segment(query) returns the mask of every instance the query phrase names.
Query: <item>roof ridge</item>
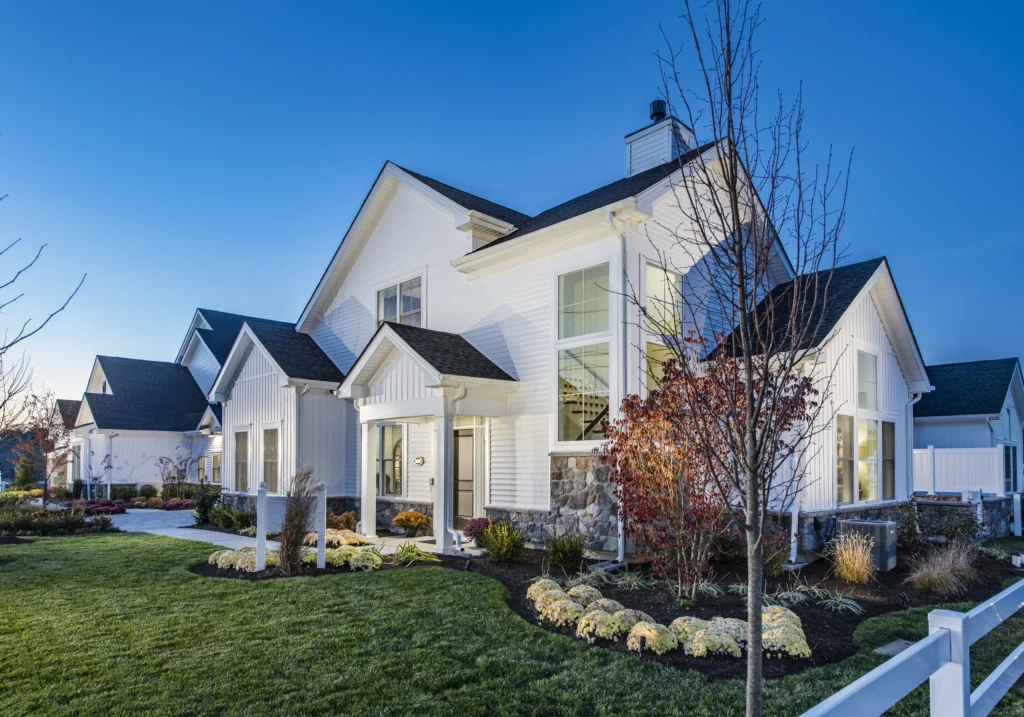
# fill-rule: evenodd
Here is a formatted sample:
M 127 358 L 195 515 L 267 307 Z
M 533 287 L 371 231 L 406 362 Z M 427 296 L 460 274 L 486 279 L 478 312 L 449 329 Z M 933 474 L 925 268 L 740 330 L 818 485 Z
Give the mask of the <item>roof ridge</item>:
M 527 220 L 532 218 L 530 215 L 476 194 L 463 190 L 424 174 L 419 173 L 397 164 L 398 163 L 392 163 L 397 167 L 408 174 L 430 186 L 431 183 L 435 184 L 479 201 L 493 206 L 517 216 L 521 220 Z M 458 199 L 451 197 L 453 200 L 460 203 Z M 473 207 L 465 207 L 468 209 L 473 210 Z M 430 187 L 436 190 L 438 187 Z M 479 210 L 486 214 L 486 211 Z M 496 217 L 495 218 L 502 219 L 502 217 Z
M 939 368 L 947 366 L 955 366 L 975 364 L 988 363 L 1015 362 L 1019 362 L 1019 357 L 1004 357 L 1006 358 L 990 359 L 982 359 L 967 361 L 948 362 L 936 364 L 930 364 L 925 367 L 927 368 Z

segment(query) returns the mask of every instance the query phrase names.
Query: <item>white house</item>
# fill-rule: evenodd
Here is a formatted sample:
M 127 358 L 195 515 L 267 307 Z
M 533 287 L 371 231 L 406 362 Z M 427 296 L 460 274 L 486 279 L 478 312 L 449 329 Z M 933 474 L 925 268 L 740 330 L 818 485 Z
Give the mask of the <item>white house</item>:
M 245 501 L 268 475 L 279 492 L 292 469 L 314 460 L 334 499 L 360 511 L 363 532 L 372 534 L 401 510 L 415 508 L 431 516 L 437 545 L 450 547 L 453 529 L 472 517 L 485 515 L 515 522 L 534 543 L 553 533 L 580 531 L 591 549 L 617 549 L 616 503 L 607 487 L 607 471 L 593 454 L 602 441 L 601 419 L 614 416 L 624 395 L 645 390 L 649 373 L 643 355 L 657 354 L 660 338 L 643 332 L 638 309 L 625 298 L 632 288 L 648 303 L 665 303 L 665 285 L 682 286 L 692 258 L 677 250 L 666 227 L 686 226 L 673 188 L 694 165 L 713 166 L 718 157 L 716 144 L 693 147 L 693 133 L 675 118 L 652 113 L 652 124 L 626 137 L 627 176 L 532 217 L 388 162 L 384 165 L 295 326 L 295 342 L 281 325 L 265 332 L 247 322 L 208 397 L 223 404 L 226 491 Z M 828 322 L 840 339 L 822 343 L 822 360 L 839 364 L 841 379 L 835 398 L 842 420 L 828 440 L 843 443 L 820 452 L 815 474 L 807 479 L 805 511 L 861 510 L 893 504 L 910 496 L 910 402 L 930 384 L 885 260 L 878 260 L 841 270 L 844 302 Z M 770 264 L 775 283 L 785 285 L 794 275 L 781 243 Z M 864 434 L 864 455 L 847 456 L 855 432 Z M 658 252 L 669 252 L 679 275 L 659 268 Z M 842 343 L 850 350 L 831 354 Z
M 949 493 L 959 495 L 966 490 L 981 490 L 984 494 L 1002 495 L 1020 491 L 1024 457 L 1021 447 L 1024 412 L 1024 383 L 1018 358 L 1010 358 L 928 366 L 928 373 L 936 388 L 914 408 L 915 488 L 919 493 L 932 494 Z

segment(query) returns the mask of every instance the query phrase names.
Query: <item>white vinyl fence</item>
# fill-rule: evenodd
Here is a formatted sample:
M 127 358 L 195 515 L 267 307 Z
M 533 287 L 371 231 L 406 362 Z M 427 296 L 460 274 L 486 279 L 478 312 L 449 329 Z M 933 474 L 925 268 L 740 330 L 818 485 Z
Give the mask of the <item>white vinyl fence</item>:
M 914 491 L 922 493 L 949 493 L 960 494 L 964 491 L 980 490 L 985 494 L 1005 495 L 1003 447 L 938 449 L 930 445 L 927 449 L 914 449 Z
M 1024 643 L 1017 647 L 972 693 L 970 689 L 970 646 L 976 642 L 1024 606 L 1024 581 L 1020 581 L 967 613 L 936 609 L 928 614 L 930 635 L 860 678 L 805 713 L 801 717 L 868 717 L 881 715 L 927 679 L 929 683 L 931 717 L 983 717 L 989 714 L 1024 671 Z

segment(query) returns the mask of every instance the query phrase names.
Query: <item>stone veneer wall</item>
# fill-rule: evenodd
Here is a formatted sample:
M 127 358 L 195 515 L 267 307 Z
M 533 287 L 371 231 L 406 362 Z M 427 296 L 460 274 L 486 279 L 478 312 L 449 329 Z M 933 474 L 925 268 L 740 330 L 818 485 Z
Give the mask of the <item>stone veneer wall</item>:
M 538 546 L 542 545 L 547 536 L 560 536 L 570 533 L 579 533 L 583 537 L 585 546 L 592 551 L 614 553 L 618 546 L 617 506 L 614 496 L 609 487 L 609 469 L 595 453 L 571 455 L 559 454 L 550 456 L 550 509 L 546 511 L 487 509 L 488 517 L 516 525 L 523 533 L 526 540 Z
M 982 532 L 990 538 L 1000 538 L 1011 534 L 1013 526 L 1013 496 L 985 496 L 982 500 Z M 916 498 L 919 514 L 919 522 L 937 524 L 942 522 L 944 517 L 956 512 L 960 512 L 976 516 L 977 510 L 976 504 L 964 501 L 958 496 L 941 495 Z
M 427 527 L 420 529 L 420 534 L 425 534 L 432 531 L 432 519 L 433 503 L 428 503 L 401 501 L 387 501 L 378 499 L 376 505 L 376 528 L 394 532 L 396 528 L 391 524 L 395 516 L 404 511 L 415 510 L 426 516 L 429 522 Z
M 818 511 L 798 514 L 798 559 L 802 561 L 812 561 L 818 558 L 817 554 L 835 534 L 840 520 L 867 520 L 900 522 L 899 510 L 907 502 L 873 507 L 861 507 L 857 506 L 829 511 Z M 791 516 L 787 515 L 782 519 L 785 530 L 790 531 Z

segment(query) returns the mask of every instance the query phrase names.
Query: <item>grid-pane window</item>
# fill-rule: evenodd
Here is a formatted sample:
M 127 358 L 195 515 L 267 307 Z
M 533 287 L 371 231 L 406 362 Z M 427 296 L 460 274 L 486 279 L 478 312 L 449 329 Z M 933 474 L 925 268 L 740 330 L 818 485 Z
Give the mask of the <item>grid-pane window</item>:
M 858 477 L 859 501 L 878 500 L 878 421 L 873 419 L 860 419 L 858 423 Z
M 873 411 L 878 410 L 877 401 L 877 356 L 858 350 L 857 354 L 858 368 L 858 408 Z
M 212 483 L 219 485 L 221 482 L 221 456 L 215 453 L 212 457 Z
M 248 492 L 248 431 L 235 432 L 235 479 L 236 491 L 241 492 Z
M 206 478 L 206 456 L 199 456 L 197 464 L 197 480 L 200 482 L 205 482 Z
M 421 279 L 418 277 L 412 280 L 404 282 L 400 285 L 401 309 L 400 318 L 400 323 L 415 326 L 421 326 Z
M 563 339 L 609 331 L 609 268 L 608 263 L 560 275 L 559 280 L 559 339 Z
M 279 462 L 279 431 L 276 427 L 263 430 L 263 478 L 268 492 L 274 493 L 278 492 Z
M 660 390 L 661 384 L 664 373 L 664 365 L 668 360 L 672 358 L 672 351 L 668 348 L 661 344 L 648 342 L 645 348 L 645 378 L 647 391 Z
M 397 298 L 398 294 L 398 290 L 397 286 L 391 286 L 377 292 L 377 315 L 378 323 L 385 321 L 397 321 L 397 315 L 398 303 Z
M 378 494 L 384 496 L 402 496 L 402 425 L 384 425 L 379 427 L 379 452 L 377 461 Z
M 838 490 L 838 504 L 850 504 L 854 501 L 853 488 L 854 455 L 853 451 L 854 441 L 854 417 L 846 415 L 837 415 L 837 422 Z
M 388 321 L 417 326 L 422 326 L 422 279 L 418 277 L 377 291 L 377 323 Z
M 559 441 L 600 440 L 604 438 L 602 423 L 608 416 L 610 403 L 609 390 L 609 343 L 600 343 L 559 350 L 558 355 L 558 381 Z
M 895 462 L 896 450 L 895 441 L 896 435 L 894 422 L 882 421 L 882 500 L 895 500 Z
M 1004 457 L 1004 492 L 1013 492 L 1013 453 L 1012 446 L 1008 445 L 1003 446 Z
M 682 334 L 682 279 L 680 275 L 648 263 L 646 275 L 646 313 L 647 331 L 657 335 L 677 337 Z

